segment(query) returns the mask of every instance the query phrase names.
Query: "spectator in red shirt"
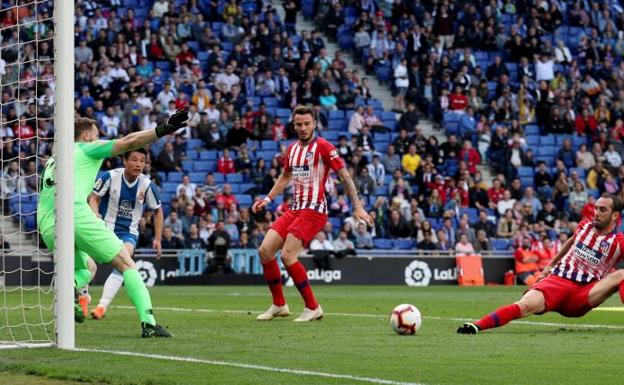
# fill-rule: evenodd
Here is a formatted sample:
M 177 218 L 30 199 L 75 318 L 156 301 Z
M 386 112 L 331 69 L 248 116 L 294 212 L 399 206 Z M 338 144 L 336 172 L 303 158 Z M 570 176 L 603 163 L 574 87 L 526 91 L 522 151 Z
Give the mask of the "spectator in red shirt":
M 286 139 L 286 130 L 284 125 L 279 117 L 276 117 L 271 127 L 272 136 L 272 140 L 275 141 L 280 141 L 284 139 Z
M 503 198 L 503 195 L 505 190 L 506 189 L 502 188 L 500 180 L 494 178 L 493 182 L 492 187 L 488 189 L 487 194 L 489 199 L 490 207 L 490 208 L 495 209 L 497 205 L 499 200 Z
M 195 60 L 195 56 L 186 43 L 182 43 L 181 47 L 181 52 L 177 55 L 176 60 L 178 64 L 179 65 L 183 64 L 187 64 L 190 66 Z
M 577 115 L 575 122 L 576 130 L 579 135 L 584 136 L 582 135 L 594 136 L 597 128 L 598 124 L 594 116 L 590 114 L 588 108 L 583 108 L 581 115 Z
M 449 98 L 449 104 L 451 112 L 457 112 L 461 113 L 465 112 L 465 111 L 468 106 L 468 99 L 464 94 L 463 96 L 462 90 L 460 86 L 455 86 L 454 91 Z
M 588 201 L 582 209 L 581 212 L 581 219 L 588 218 L 592 219 L 594 217 L 595 209 L 595 198 L 593 195 L 589 195 L 588 200 Z
M 33 129 L 29 124 L 27 120 L 22 117 L 20 120 L 18 129 L 18 133 L 19 139 L 25 140 L 33 138 L 35 134 Z
M 234 164 L 234 160 L 230 157 L 228 149 L 224 149 L 223 152 L 223 156 L 218 160 L 217 167 L 217 172 L 218 172 L 222 174 L 237 173 L 236 172 Z
M 481 160 L 479 153 L 473 148 L 470 140 L 464 141 L 462 150 L 459 151 L 459 160 L 465 161 L 468 166 L 468 171 L 472 174 L 476 173 L 477 169 L 477 165 L 480 164 Z
M 226 183 L 225 185 L 224 183 L 223 191 L 217 195 L 216 199 L 217 203 L 221 202 L 223 203 L 223 207 L 229 208 L 233 204 L 239 205 L 238 204 L 236 197 L 232 194 L 232 190 L 231 185 Z

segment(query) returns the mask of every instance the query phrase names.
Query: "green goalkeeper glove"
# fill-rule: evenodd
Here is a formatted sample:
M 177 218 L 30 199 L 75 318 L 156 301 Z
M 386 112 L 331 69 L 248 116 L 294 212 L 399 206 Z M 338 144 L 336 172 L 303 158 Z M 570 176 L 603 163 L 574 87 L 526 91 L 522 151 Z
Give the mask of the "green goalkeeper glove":
M 168 119 L 166 122 L 156 127 L 156 134 L 159 138 L 173 133 L 177 131 L 181 128 L 186 126 L 188 119 L 188 107 L 183 109 L 179 110 L 170 117 Z

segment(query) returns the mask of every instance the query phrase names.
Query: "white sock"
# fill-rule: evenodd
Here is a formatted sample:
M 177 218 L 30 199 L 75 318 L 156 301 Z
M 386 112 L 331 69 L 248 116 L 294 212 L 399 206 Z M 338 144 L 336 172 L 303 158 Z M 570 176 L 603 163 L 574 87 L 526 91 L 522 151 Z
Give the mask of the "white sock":
M 102 296 L 98 306 L 108 307 L 117 293 L 121 287 L 124 279 L 122 274 L 115 269 L 113 271 L 109 276 L 106 281 L 104 285 Z
M 82 296 L 89 296 L 89 292 L 88 291 L 89 285 L 87 284 L 84 288 L 80 289 L 79 295 L 80 294 Z

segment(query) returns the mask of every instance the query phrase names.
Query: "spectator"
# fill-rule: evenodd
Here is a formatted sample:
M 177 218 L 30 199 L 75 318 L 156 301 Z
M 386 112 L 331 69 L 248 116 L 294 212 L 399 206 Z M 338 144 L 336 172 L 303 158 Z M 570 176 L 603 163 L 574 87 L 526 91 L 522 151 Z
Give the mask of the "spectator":
M 573 149 L 572 148 L 572 144 L 570 140 L 566 138 L 563 142 L 562 148 L 559 149 L 556 159 L 561 160 L 565 164 L 566 168 L 571 168 L 576 167 L 576 157 Z
M 497 206 L 497 210 L 500 216 L 502 216 L 508 211 L 513 208 L 514 204 L 515 204 L 516 200 L 511 197 L 511 193 L 509 190 L 505 190 L 503 194 L 503 198 L 498 202 Z
M 182 182 L 177 187 L 176 192 L 176 196 L 179 196 L 178 197 L 182 194 L 182 190 L 184 190 L 184 194 L 186 197 L 190 197 L 194 196 L 196 188 L 196 184 L 191 182 L 190 178 L 187 174 L 182 177 Z
M 163 238 L 161 243 L 163 250 L 178 249 L 184 249 L 184 243 L 179 237 L 175 236 L 171 227 L 165 225 L 163 233 Z
M 217 171 L 221 174 L 227 174 L 236 173 L 235 164 L 234 160 L 230 156 L 229 151 L 226 147 L 223 151 L 222 157 L 218 160 L 217 165 Z
M 386 172 L 384 166 L 381 162 L 379 155 L 375 154 L 373 156 L 372 163 L 367 164 L 368 173 L 373 179 L 375 183 L 375 186 L 379 187 L 384 185 Z
M 219 203 L 219 202 L 223 203 L 224 208 L 225 207 L 229 207 L 233 204 L 238 204 L 236 197 L 232 193 L 232 188 L 230 184 L 226 183 L 223 187 L 223 191 L 216 196 L 216 202 Z
M 492 251 L 492 248 L 490 240 L 487 235 L 485 231 L 486 230 L 481 230 L 477 231 L 477 238 L 475 242 L 474 243 L 474 248 L 475 252 L 479 253 L 483 253 L 485 251 Z
M 370 249 L 374 248 L 372 235 L 368 232 L 365 224 L 359 223 L 357 229 L 355 233 L 355 247 L 361 249 Z
M 405 238 L 409 237 L 410 233 L 410 229 L 406 222 L 401 216 L 398 210 L 391 210 L 390 217 L 387 228 L 387 233 L 390 238 Z
M 521 247 L 517 248 L 514 254 L 515 262 L 515 271 L 517 280 L 528 286 L 532 285 L 538 280 L 541 275 L 538 265 L 538 257 L 531 249 L 531 243 L 529 237 L 524 237 L 522 241 Z
M 179 219 L 177 211 L 171 211 L 165 220 L 164 224 L 165 228 L 168 227 L 171 229 L 173 236 L 181 239 L 182 240 L 184 239 L 183 230 L 183 225 L 181 220 Z
M 376 184 L 374 179 L 370 176 L 367 167 L 362 167 L 359 175 L 355 177 L 355 183 L 357 190 L 360 195 L 368 197 L 368 196 L 375 195 Z
M 475 253 L 475 250 L 472 244 L 469 242 L 468 237 L 465 233 L 461 233 L 459 236 L 459 240 L 456 244 L 455 247 L 455 252 L 459 254 L 466 254 L 470 255 Z
M 467 163 L 469 172 L 472 174 L 476 173 L 477 169 L 477 165 L 481 163 L 481 158 L 478 152 L 472 147 L 472 142 L 469 140 L 465 140 L 463 146 L 463 148 L 459 151 L 458 155 L 459 159 L 464 161 Z
M 175 154 L 173 144 L 170 142 L 166 142 L 163 151 L 159 155 L 157 160 L 159 168 L 159 170 L 167 172 L 177 171 L 178 172 L 182 172 L 182 164 L 179 156 Z
M 396 153 L 394 145 L 390 144 L 387 149 L 386 153 L 382 162 L 385 169 L 387 173 L 392 174 L 397 170 L 399 170 L 401 166 L 401 160 L 400 156 Z
M 432 231 L 426 231 L 422 234 L 424 235 L 424 239 L 418 243 L 418 249 L 420 250 L 427 251 L 431 251 L 438 250 L 438 246 L 437 245 L 433 240 L 433 235 Z
M 552 178 L 546 167 L 546 162 L 540 162 L 534 176 L 534 186 L 539 189 L 541 187 L 548 187 L 552 186 L 553 182 L 552 183 Z
M 477 233 L 480 230 L 484 230 L 488 238 L 495 237 L 496 232 L 493 224 L 489 221 L 487 213 L 485 210 L 479 210 L 479 217 L 476 223 L 472 226 Z
M 192 223 L 189 228 L 188 235 L 184 242 L 184 248 L 187 249 L 201 250 L 205 250 L 207 246 L 206 242 L 199 236 L 199 229 L 197 223 Z
M 504 213 L 504 216 L 499 220 L 497 228 L 497 236 L 500 238 L 511 238 L 516 234 L 518 230 L 518 226 L 517 222 L 513 217 L 513 212 L 511 209 L 507 209 Z
M 333 241 L 333 245 L 335 252 L 342 256 L 351 255 L 355 255 L 355 246 L 352 241 L 348 239 L 348 235 L 346 231 L 340 230 L 339 235 L 338 233 L 338 238 Z
M 314 238 L 311 242 L 309 248 L 311 254 L 313 255 L 316 268 L 321 269 L 331 269 L 331 265 L 330 258 L 334 253 L 334 247 L 330 241 L 326 237 L 325 233 L 321 230 Z
M 581 144 L 578 151 L 576 153 L 576 162 L 578 167 L 588 170 L 595 166 L 595 160 L 593 154 L 587 150 L 587 144 Z
M 421 161 L 421 157 L 417 154 L 416 150 L 416 146 L 412 144 L 408 148 L 408 152 L 403 157 L 401 162 L 404 170 L 409 173 L 410 177 L 414 178 L 416 174 L 416 170 L 419 168 Z

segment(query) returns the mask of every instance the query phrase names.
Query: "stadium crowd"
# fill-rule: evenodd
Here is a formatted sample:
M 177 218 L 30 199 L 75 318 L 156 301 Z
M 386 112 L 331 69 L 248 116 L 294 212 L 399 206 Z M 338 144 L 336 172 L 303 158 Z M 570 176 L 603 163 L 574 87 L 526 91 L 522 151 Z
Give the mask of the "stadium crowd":
M 75 39 L 76 114 L 97 120 L 106 139 L 149 128 L 181 107 L 190 107 L 189 127 L 173 139 L 150 147 L 146 172 L 160 188 L 166 215 L 163 248 L 212 249 L 217 238 L 225 238 L 232 248 L 257 248 L 270 224 L 288 208 L 288 195 L 257 215 L 249 211 L 253 198 L 266 194 L 280 174 L 287 141 L 294 137 L 288 125 L 290 109 L 299 104 L 315 105 L 319 134 L 333 141 L 354 178 L 360 194 L 376 225 L 370 230 L 349 218 L 350 204 L 333 175 L 327 185 L 330 221 L 310 248 L 348 253 L 355 248 L 392 248 L 454 251 L 470 254 L 491 250 L 526 249 L 554 254 L 583 215 L 591 215 L 595 196 L 604 191 L 624 195 L 623 137 L 624 128 L 624 13 L 616 2 L 510 1 L 466 2 L 383 0 L 333 1 L 285 0 L 285 20 L 281 20 L 270 2 L 239 0 L 140 1 L 134 0 L 76 1 Z M 54 91 L 51 1 L 17 7 L 4 7 L 0 13 L 2 101 L 2 194 L 5 211 L 15 212 L 15 195 L 29 196 L 37 191 L 37 175 L 50 155 L 53 133 Z M 389 82 L 396 96 L 394 108 L 399 115 L 383 110 L 369 90 L 367 75 Z M 436 122 L 448 135 L 442 143 L 436 136 L 425 137 L 419 124 L 423 116 Z M 150 213 L 141 218 L 139 247 L 149 247 L 154 232 Z M 316 17 L 320 29 L 296 34 L 294 26 L 301 13 Z M 350 52 L 362 60 L 368 75 L 348 67 L 342 57 Z M 485 181 L 476 166 L 487 162 L 497 174 L 492 181 Z M 325 45 L 326 38 L 335 39 L 344 50 L 329 57 Z M 109 159 L 103 169 L 121 167 L 120 159 Z

